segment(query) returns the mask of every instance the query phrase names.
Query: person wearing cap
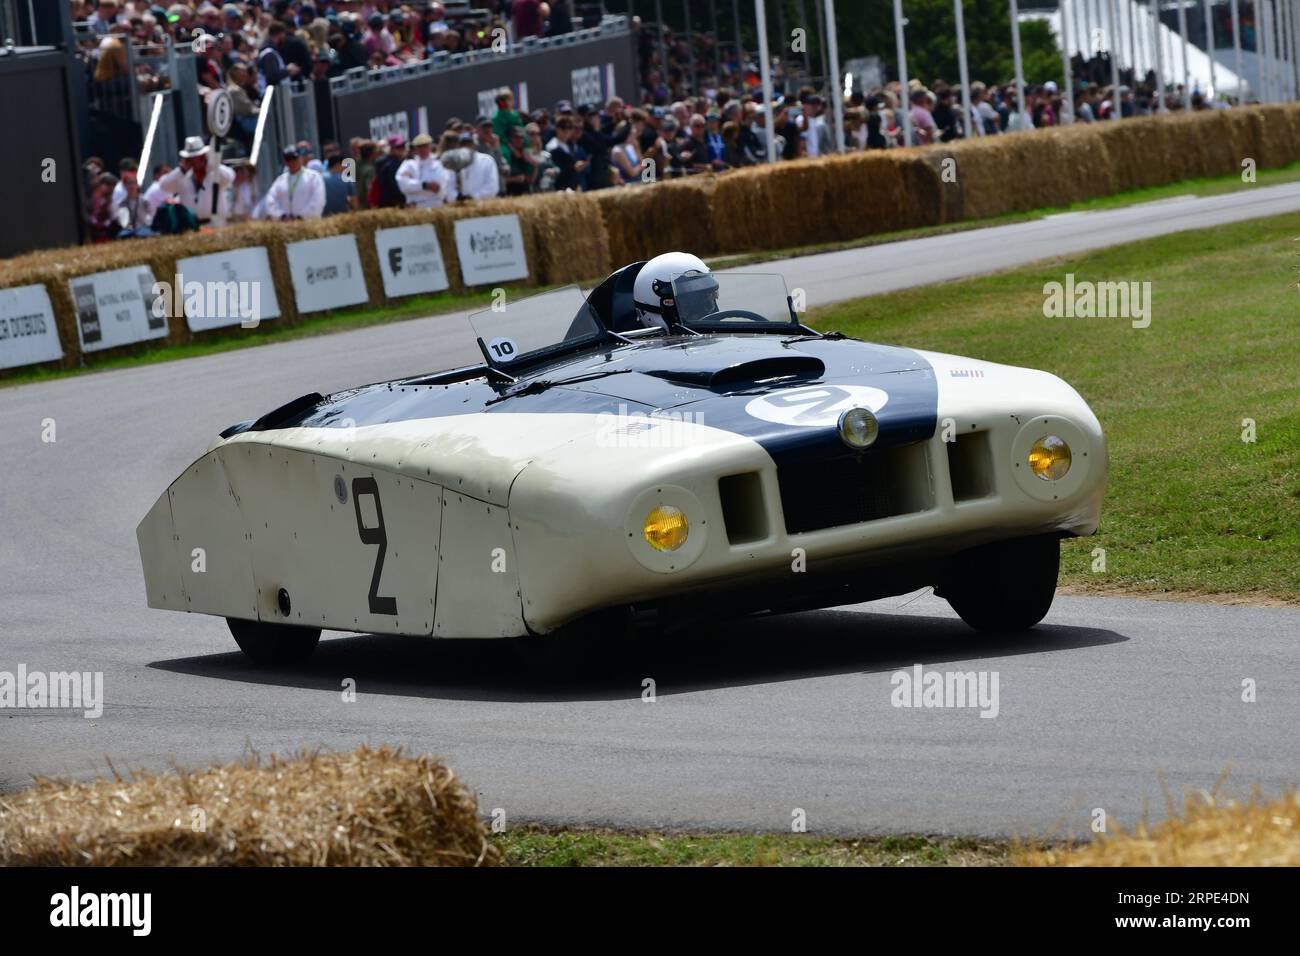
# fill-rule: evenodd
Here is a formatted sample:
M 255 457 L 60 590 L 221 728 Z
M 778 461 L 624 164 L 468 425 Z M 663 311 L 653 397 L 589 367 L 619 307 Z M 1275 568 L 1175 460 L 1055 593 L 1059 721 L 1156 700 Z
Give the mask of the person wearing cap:
M 533 191 L 541 170 L 528 154 L 525 128 L 521 126 L 514 126 L 508 132 L 503 154 L 508 164 L 504 178 L 506 196 L 523 195 Z
M 457 197 L 452 175 L 433 153 L 433 141 L 430 135 L 422 132 L 412 140 L 413 153 L 399 167 L 396 174 L 397 185 L 406 198 L 407 205 L 419 208 L 437 208 L 447 203 L 454 202 Z
M 396 45 L 393 37 L 386 25 L 386 17 L 381 13 L 375 12 L 370 15 L 367 22 L 368 28 L 362 39 L 368 58 L 380 52 L 386 57 L 394 52 Z
M 186 138 L 180 153 L 180 165 L 158 180 L 159 187 L 166 193 L 175 197 L 179 203 L 191 210 L 201 227 L 206 225 L 217 228 L 225 225 L 229 214 L 228 190 L 235 181 L 234 169 L 224 164 L 219 164 L 215 170 L 210 168 L 210 148 L 198 135 Z
M 399 135 L 391 135 L 387 141 L 387 152 L 375 162 L 375 182 L 368 193 L 368 206 L 379 208 L 401 207 L 406 205 L 406 198 L 397 183 L 396 175 L 407 156 L 405 139 Z M 374 203 L 369 201 L 373 194 Z
M 244 14 L 239 7 L 232 3 L 227 3 L 222 6 L 220 13 L 225 25 L 224 30 L 229 33 L 241 33 L 245 30 L 246 24 Z
M 470 165 L 460 172 L 458 191 L 461 197 L 468 200 L 488 199 L 495 198 L 500 194 L 501 188 L 500 166 L 495 156 L 477 149 L 473 132 L 467 129 L 459 134 L 459 146 L 470 150 L 474 154 Z
M 509 166 L 505 156 L 505 146 L 494 130 L 491 120 L 483 114 L 477 118 L 474 131 L 476 135 L 476 149 L 480 152 L 486 154 L 497 164 L 499 179 L 503 179 L 508 172 Z
M 284 221 L 321 218 L 326 200 L 324 183 L 320 174 L 305 165 L 296 146 L 288 146 L 283 152 L 285 169 L 273 183 L 266 197 L 266 218 Z

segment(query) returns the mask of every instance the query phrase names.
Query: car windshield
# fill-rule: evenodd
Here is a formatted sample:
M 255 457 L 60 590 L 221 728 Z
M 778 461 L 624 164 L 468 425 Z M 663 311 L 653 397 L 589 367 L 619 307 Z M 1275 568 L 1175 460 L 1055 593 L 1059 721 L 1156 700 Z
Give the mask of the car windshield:
M 792 314 L 784 278 L 778 274 L 720 273 L 702 274 L 691 272 L 678 277 L 672 282 L 678 315 L 682 324 L 694 329 L 706 327 L 739 331 L 767 331 L 775 326 L 786 332 L 798 322 Z
M 569 286 L 519 299 L 508 299 L 494 307 L 471 314 L 468 319 L 487 365 L 507 373 L 535 361 L 590 347 L 610 337 L 595 310 L 577 286 Z M 672 280 L 678 320 L 683 325 L 698 331 L 754 332 L 787 331 L 800 328 L 791 310 L 784 278 L 780 274 L 687 273 Z
M 582 293 L 575 285 L 562 288 L 516 300 L 507 300 L 499 307 L 471 314 L 469 320 L 489 365 L 504 369 L 571 348 L 585 347 L 602 339 L 606 334 Z

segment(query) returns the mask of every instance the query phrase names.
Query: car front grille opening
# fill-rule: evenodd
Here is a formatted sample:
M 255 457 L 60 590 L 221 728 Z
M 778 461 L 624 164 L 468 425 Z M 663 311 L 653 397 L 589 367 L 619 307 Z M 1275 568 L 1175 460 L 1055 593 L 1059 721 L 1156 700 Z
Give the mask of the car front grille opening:
M 925 443 L 913 443 L 830 460 L 785 465 L 778 469 L 786 532 L 792 534 L 855 524 L 922 511 L 933 506 L 934 495 Z
M 757 471 L 720 477 L 718 485 L 725 526 L 729 543 L 733 545 L 752 543 L 766 539 L 769 534 L 767 510 L 765 506 L 760 475 Z
M 959 434 L 954 441 L 946 443 L 950 476 L 954 502 L 960 502 L 988 497 L 994 493 L 994 479 L 989 434 L 985 430 Z

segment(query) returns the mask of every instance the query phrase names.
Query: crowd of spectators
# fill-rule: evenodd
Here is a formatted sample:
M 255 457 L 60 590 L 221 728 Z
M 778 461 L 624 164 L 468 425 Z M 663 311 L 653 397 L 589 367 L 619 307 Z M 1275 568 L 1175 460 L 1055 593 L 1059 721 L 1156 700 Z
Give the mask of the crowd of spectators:
M 161 5 L 142 0 L 71 0 L 83 35 L 94 38 L 85 49 L 88 82 L 99 99 L 147 92 L 167 82 L 141 55 L 132 78 L 126 49 L 185 43 L 196 51 L 198 81 L 202 88 L 227 90 L 233 104 L 234 128 L 215 173 L 207 175 L 209 156 L 203 142 L 187 142 L 179 157 L 162 157 L 142 192 L 134 160 L 127 156 L 86 162 L 86 207 L 94 239 L 127 238 L 253 219 L 310 218 L 370 207 L 425 207 L 535 192 L 635 187 L 666 179 L 766 163 L 769 139 L 779 161 L 835 151 L 837 135 L 825 91 L 801 80 L 797 65 L 775 57 L 771 130 L 754 60 L 705 32 L 687 38 L 636 20 L 641 88 L 637 104 L 615 97 L 600 105 L 560 103 L 522 114 L 508 88 L 499 90 L 491 113 L 449 121 L 412 139 L 322 141 L 318 158 L 309 141 L 285 149 L 274 184 L 262 195 L 246 158 L 266 87 L 296 78 L 323 82 L 349 68 L 391 66 L 432 55 L 489 46 L 501 27 L 514 39 L 572 31 L 574 5 L 564 0 L 478 0 L 478 4 L 331 0 L 249 0 L 218 5 L 207 0 Z M 959 87 L 913 80 L 905 92 L 896 81 L 849 94 L 844 104 L 843 141 L 849 151 L 894 148 L 905 144 L 903 110 L 911 121 L 913 146 L 948 141 L 964 136 L 996 135 L 1071 121 L 1056 82 L 1026 84 L 1021 106 L 1014 83 L 971 83 L 971 115 L 964 118 Z M 1155 105 L 1154 77 L 1123 73 L 1120 87 L 1112 90 L 1110 64 L 1104 53 L 1087 60 L 1075 57 L 1074 120 L 1088 122 L 1150 113 Z M 1168 89 L 1166 108 L 1181 109 L 1185 91 Z M 1209 107 L 1198 91 L 1191 92 L 1193 108 Z

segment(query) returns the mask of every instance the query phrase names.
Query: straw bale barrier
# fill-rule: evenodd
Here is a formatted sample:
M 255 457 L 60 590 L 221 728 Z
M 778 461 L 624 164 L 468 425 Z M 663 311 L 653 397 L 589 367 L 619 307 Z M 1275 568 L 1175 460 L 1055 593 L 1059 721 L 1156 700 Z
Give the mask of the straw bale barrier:
M 607 235 L 611 267 L 606 273 L 629 263 L 648 259 L 667 251 L 682 250 L 705 256 L 723 251 L 714 236 L 713 206 L 711 196 L 719 177 L 709 175 L 624 188 L 603 190 L 589 194 L 596 199 L 601 215 L 603 232 Z M 588 278 L 604 277 L 594 271 Z
M 1016 864 L 1032 866 L 1227 867 L 1263 866 L 1280 867 L 1300 867 L 1300 793 L 1291 791 L 1271 800 L 1257 792 L 1245 801 L 1220 796 L 1216 791 L 1186 794 L 1181 812 L 1176 811 L 1171 796 L 1167 794 L 1169 818 L 1156 824 L 1141 822 L 1128 830 L 1112 824 L 1108 833 L 1086 844 L 1044 848 L 1028 847 L 1015 858 Z
M 77 783 L 38 779 L 32 788 L 0 798 L 0 866 L 493 866 L 501 861 L 478 816 L 474 798 L 447 767 L 429 756 L 405 757 L 398 750 L 362 748 L 346 754 L 301 753 L 290 759 L 252 760 L 202 769 Z
M 486 201 L 436 210 L 378 209 L 309 222 L 249 223 L 212 233 L 42 251 L 0 263 L 0 288 L 43 283 L 50 294 L 67 366 L 81 362 L 69 279 L 115 268 L 149 264 L 158 280 L 171 279 L 178 258 L 255 245 L 266 246 L 282 315 L 272 326 L 299 321 L 284 246 L 294 241 L 343 234 L 356 235 L 370 308 L 386 304 L 373 237 L 377 229 L 428 222 L 435 225 L 453 294 L 464 292 L 454 238 L 456 219 L 518 213 L 530 270 L 524 285 L 556 285 L 600 278 L 624 264 L 678 249 L 704 256 L 750 252 L 855 240 L 868 235 L 1027 211 L 1195 178 L 1239 174 L 1247 158 L 1263 170 L 1300 160 L 1300 103 L 1276 105 L 1095 123 L 956 142 L 939 147 L 882 151 L 801 160 L 676 181 L 584 194 L 555 194 Z M 182 316 L 172 316 L 165 344 L 177 344 L 225 332 L 190 333 Z M 103 355 L 138 352 L 153 346 L 145 343 L 103 351 Z
M 366 306 L 374 308 L 387 304 L 374 241 L 375 230 L 430 222 L 436 229 L 452 293 L 464 293 L 454 235 L 456 219 L 514 213 L 519 216 L 529 270 L 523 285 L 566 284 L 613 268 L 599 208 L 593 195 L 557 194 L 481 202 L 435 210 L 387 209 L 357 212 L 311 221 L 242 223 L 217 231 L 39 251 L 0 263 L 0 289 L 43 283 L 48 292 L 65 355 L 62 366 L 77 366 L 80 356 L 75 307 L 68 282 L 73 278 L 142 264 L 150 267 L 156 280 L 172 282 L 179 259 L 254 246 L 265 247 L 281 313 L 267 328 L 300 322 L 285 248 L 293 242 L 348 234 L 355 235 L 367 292 Z M 191 333 L 183 315 L 171 315 L 167 338 L 105 350 L 98 355 L 138 354 L 158 345 L 174 345 L 229 334 L 229 329 Z

